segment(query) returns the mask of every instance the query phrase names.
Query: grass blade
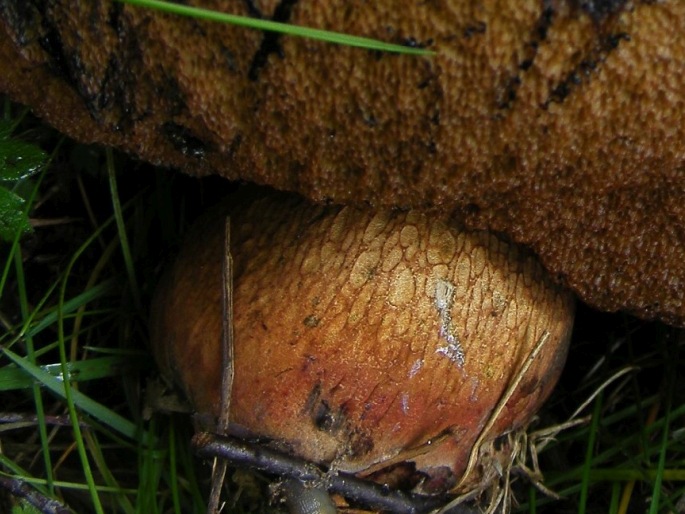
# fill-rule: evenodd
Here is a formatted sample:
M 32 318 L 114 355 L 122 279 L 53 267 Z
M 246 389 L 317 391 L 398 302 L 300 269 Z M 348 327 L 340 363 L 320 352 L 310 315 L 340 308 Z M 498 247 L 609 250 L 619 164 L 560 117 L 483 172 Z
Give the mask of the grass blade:
M 48 486 L 49 493 L 53 494 L 54 488 L 52 483 L 54 479 L 49 444 L 42 393 L 37 384 L 28 384 L 32 388 L 32 392 L 37 419 L 42 452 Z M 15 271 L 17 279 L 17 290 L 19 295 L 21 315 L 25 321 L 29 317 L 29 303 L 27 295 L 23 264 L 20 251 L 14 253 Z M 32 364 L 36 364 L 36 359 L 33 338 L 27 336 L 26 343 L 28 358 Z
M 111 148 L 106 148 L 106 158 L 111 196 L 115 219 L 124 260 L 126 270 L 128 277 L 135 306 L 138 312 L 142 312 L 142 306 L 138 284 L 135 272 L 135 268 L 129 244 L 119 196 L 113 159 L 113 153 Z
M 231 24 L 242 27 L 280 33 L 293 36 L 309 38 L 325 42 L 373 50 L 422 56 L 433 55 L 434 52 L 420 48 L 398 45 L 358 36 L 282 23 L 271 21 L 224 13 L 207 9 L 183 5 L 157 0 L 119 0 L 120 2 L 161 11 L 177 15 L 218 22 Z
M 108 294 L 115 289 L 116 279 L 109 279 L 101 283 L 66 301 L 62 305 L 62 311 L 63 315 L 67 315 L 77 311 L 79 307 L 102 297 Z M 55 309 L 43 317 L 34 325 L 22 331 L 22 335 L 26 337 L 31 337 L 36 335 L 49 327 L 53 327 L 59 316 L 59 311 Z
M 669 448 L 670 424 L 672 412 L 672 400 L 675 387 L 675 366 L 670 366 L 665 385 L 666 406 L 664 417 L 664 426 L 662 430 L 662 436 L 659 448 L 659 458 L 656 471 L 656 475 L 653 486 L 652 499 L 650 507 L 649 514 L 656 514 L 659 510 L 661 490 L 665 472 L 666 455 Z M 678 350 L 677 345 L 673 345 L 674 347 L 672 358 L 677 362 Z M 668 355 L 665 351 L 663 355 Z
M 595 442 L 598 430 L 601 413 L 603 394 L 600 393 L 596 398 L 593 413 L 591 426 L 587 444 L 586 457 L 583 467 L 581 487 L 579 507 L 578 514 L 585 514 L 586 510 L 591 477 L 590 476 L 593 463 L 593 455 L 595 451 Z
M 68 380 L 74 382 L 83 382 L 108 377 L 122 376 L 123 370 L 127 373 L 148 368 L 149 364 L 143 359 L 127 357 L 99 357 L 69 363 L 69 374 L 65 378 L 62 373 L 61 364 L 51 364 L 39 367 L 60 381 Z M 0 368 L 0 391 L 5 391 L 29 388 L 35 385 L 35 380 L 24 371 L 20 369 L 10 367 Z
M 99 420 L 115 431 L 131 439 L 137 439 L 142 433 L 135 424 L 113 411 L 80 392 L 73 389 L 71 393 L 74 404 L 82 411 Z M 63 399 L 66 397 L 65 390 L 65 382 L 37 366 L 6 348 L 0 350 L 4 354 L 13 362 L 49 390 Z

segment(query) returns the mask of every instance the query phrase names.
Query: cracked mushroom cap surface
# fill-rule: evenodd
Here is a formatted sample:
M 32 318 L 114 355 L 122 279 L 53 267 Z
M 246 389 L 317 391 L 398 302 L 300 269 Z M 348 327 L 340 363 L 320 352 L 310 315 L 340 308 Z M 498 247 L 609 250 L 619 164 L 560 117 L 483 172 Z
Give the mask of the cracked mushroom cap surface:
M 468 231 L 415 211 L 363 210 L 352 207 L 318 206 L 291 195 L 279 194 L 253 200 L 234 200 L 202 218 L 191 231 L 174 266 L 167 271 L 155 295 L 151 325 L 152 347 L 162 370 L 181 387 L 198 413 L 218 417 L 221 409 L 222 262 L 226 251 L 224 226 L 227 212 L 231 217 L 230 251 L 234 258 L 233 287 L 234 375 L 230 408 L 230 422 L 300 458 L 368 476 L 397 466 L 408 466 L 419 475 L 423 492 L 442 493 L 455 487 L 466 470 L 472 449 L 527 425 L 554 387 L 565 361 L 574 316 L 574 296 L 552 282 L 532 253 L 484 231 Z M 506 443 L 479 454 L 475 470 L 460 485 L 461 491 L 499 475 L 513 459 Z M 503 409 L 495 408 L 504 397 Z
M 296 191 L 316 201 L 410 207 L 454 215 L 469 226 L 502 232 L 533 249 L 555 278 L 572 288 L 585 302 L 604 310 L 625 309 L 637 315 L 685 325 L 685 110 L 685 1 L 468 0 L 407 3 L 399 10 L 394 2 L 202 1 L 201 6 L 433 49 L 434 56 L 421 57 L 384 54 L 174 16 L 108 1 L 75 3 L 59 0 L 39 9 L 38 4 L 6 2 L 0 5 L 0 90 L 27 104 L 56 127 L 79 140 L 114 145 L 151 162 L 174 166 L 196 175 L 217 174 Z

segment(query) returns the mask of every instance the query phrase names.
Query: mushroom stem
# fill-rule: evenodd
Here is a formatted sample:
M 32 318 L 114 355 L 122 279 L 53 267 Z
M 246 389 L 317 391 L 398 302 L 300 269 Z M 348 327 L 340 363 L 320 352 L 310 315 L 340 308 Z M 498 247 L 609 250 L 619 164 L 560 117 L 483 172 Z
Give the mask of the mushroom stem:
M 305 483 L 296 479 L 287 479 L 282 484 L 281 489 L 284 495 L 290 514 L 336 514 L 337 510 L 328 493 L 322 483 Z

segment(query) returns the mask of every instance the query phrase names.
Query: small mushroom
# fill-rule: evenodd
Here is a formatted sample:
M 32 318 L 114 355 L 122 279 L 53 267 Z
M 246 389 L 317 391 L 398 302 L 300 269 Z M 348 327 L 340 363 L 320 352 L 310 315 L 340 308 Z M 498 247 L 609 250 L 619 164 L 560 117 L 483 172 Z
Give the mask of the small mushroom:
M 231 217 L 231 251 L 234 261 L 233 291 L 234 375 L 230 413 L 231 424 L 295 456 L 361 476 L 386 480 L 398 466 L 404 470 L 406 486 L 428 495 L 479 488 L 510 463 L 511 446 L 493 443 L 497 438 L 525 426 L 553 388 L 565 360 L 574 311 L 572 295 L 554 284 L 531 253 L 487 232 L 469 231 L 414 211 L 360 210 L 353 207 L 319 206 L 283 193 L 255 199 L 234 199 L 197 223 L 173 267 L 164 275 L 154 302 L 151 326 L 154 351 L 162 369 L 180 385 L 198 412 L 219 416 L 221 392 L 222 268 L 225 216 Z

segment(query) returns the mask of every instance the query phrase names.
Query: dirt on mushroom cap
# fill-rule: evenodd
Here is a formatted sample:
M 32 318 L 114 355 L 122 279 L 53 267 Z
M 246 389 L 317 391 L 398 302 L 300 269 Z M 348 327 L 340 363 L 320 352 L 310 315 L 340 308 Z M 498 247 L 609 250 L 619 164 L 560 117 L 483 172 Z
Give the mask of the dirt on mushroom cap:
M 79 139 L 116 145 L 151 161 L 173 165 L 196 174 L 218 173 L 300 192 L 316 200 L 422 207 L 455 214 L 471 226 L 500 231 L 536 250 L 546 267 L 590 304 L 605 310 L 625 309 L 642 316 L 685 324 L 685 213 L 683 173 L 685 166 L 685 39 L 681 37 L 685 3 L 640 1 L 506 0 L 426 2 L 397 7 L 391 2 L 242 2 L 226 0 L 209 5 L 224 11 L 252 15 L 249 5 L 265 17 L 279 16 L 287 21 L 435 49 L 437 55 L 427 58 L 386 55 L 174 17 L 105 1 L 95 1 L 74 7 L 73 2 L 56 1 L 43 11 L 32 5 L 2 4 L 0 89 L 31 105 L 57 127 Z
M 550 339 L 488 431 L 486 441 L 522 426 L 531 418 L 552 389 L 564 362 L 573 318 L 573 297 L 553 284 L 532 254 L 484 232 L 460 231 L 415 212 L 369 211 L 350 208 L 315 206 L 284 194 L 261 200 L 233 204 L 231 249 L 235 264 L 234 291 L 235 375 L 231 408 L 231 421 L 307 460 L 336 465 L 336 469 L 370 473 L 391 464 L 409 463 L 429 478 L 422 483 L 423 491 L 440 492 L 455 486 L 465 469 L 471 450 L 485 428 L 496 405 L 542 336 Z M 217 415 L 220 401 L 221 270 L 225 208 L 200 222 L 157 293 L 151 326 L 154 349 L 161 364 L 181 384 L 198 411 Z M 462 487 L 472 486 L 478 474 Z

